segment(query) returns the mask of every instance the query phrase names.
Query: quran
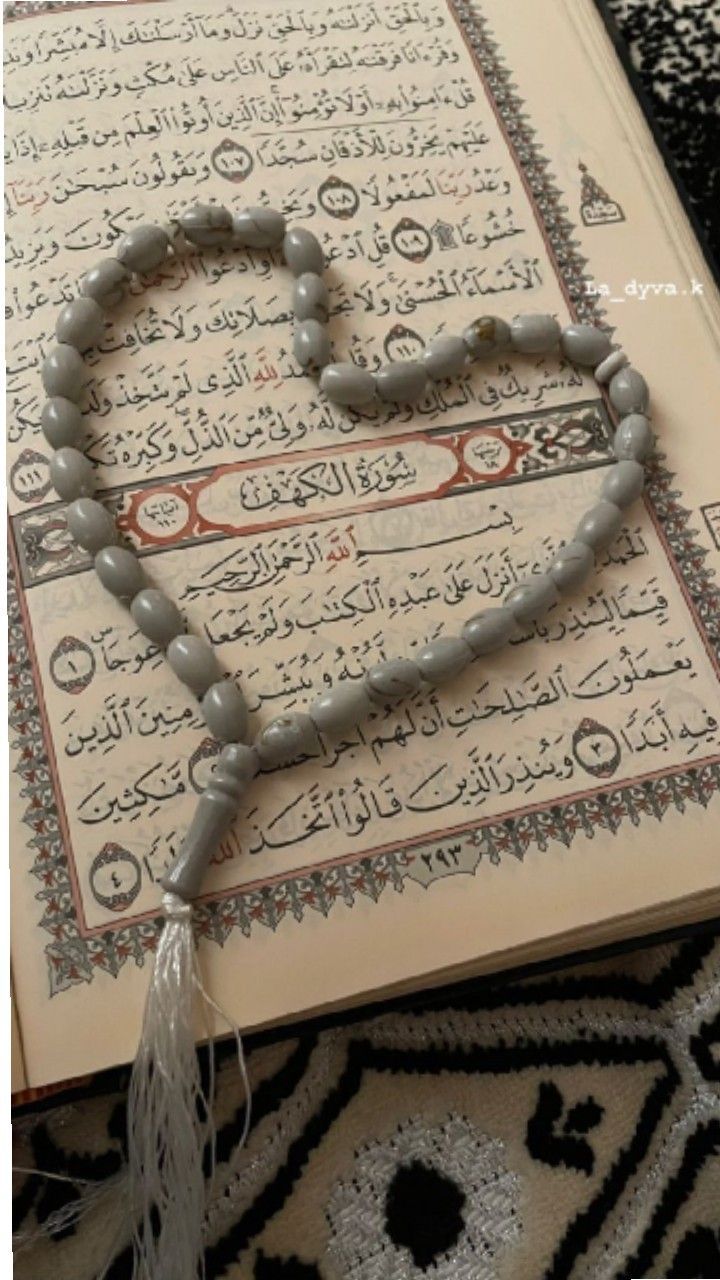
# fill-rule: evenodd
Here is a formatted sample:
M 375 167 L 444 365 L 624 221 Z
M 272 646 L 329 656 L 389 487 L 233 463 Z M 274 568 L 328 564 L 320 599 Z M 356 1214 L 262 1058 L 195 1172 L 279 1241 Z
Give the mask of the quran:
M 324 248 L 334 357 L 369 369 L 417 356 L 438 331 L 460 330 L 481 315 L 534 312 L 605 325 L 649 380 L 657 445 L 645 492 L 584 587 L 453 682 L 383 708 L 310 760 L 262 776 L 217 852 L 195 918 L 207 987 L 245 1030 L 270 1026 L 704 920 L 720 908 L 717 640 L 720 512 L 713 434 L 720 307 L 713 279 L 595 8 L 585 0 L 313 6 L 151 0 L 38 12 L 6 25 L 6 166 L 12 957 L 16 1089 L 38 1088 L 131 1059 L 137 1042 L 149 967 L 159 932 L 159 890 L 220 750 L 191 694 L 92 572 L 92 558 L 73 543 L 49 475 L 39 372 L 57 311 L 89 268 L 139 219 L 161 223 L 208 196 L 234 209 L 272 204 L 314 232 Z M 292 310 L 270 251 L 236 254 L 223 248 L 162 263 L 114 314 L 85 397 L 99 494 L 148 573 L 243 686 L 256 724 L 300 708 L 331 682 L 433 642 L 445 626 L 502 601 L 522 577 L 552 555 L 588 505 L 613 454 L 614 414 L 600 386 L 560 355 L 493 357 L 451 381 L 433 383 L 413 408 L 383 403 L 344 409 L 328 400 L 295 359 Z

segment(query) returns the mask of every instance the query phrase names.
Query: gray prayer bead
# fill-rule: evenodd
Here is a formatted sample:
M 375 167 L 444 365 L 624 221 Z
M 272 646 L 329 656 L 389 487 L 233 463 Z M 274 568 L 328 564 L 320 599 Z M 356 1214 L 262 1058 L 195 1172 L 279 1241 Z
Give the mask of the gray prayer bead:
M 111 515 L 102 504 L 89 497 L 79 497 L 68 506 L 65 513 L 68 528 L 75 542 L 81 547 L 94 555 L 104 547 L 115 543 L 117 536 L 115 523 Z
M 522 581 L 509 592 L 504 602 L 506 606 L 513 614 L 518 622 L 524 625 L 539 620 L 559 601 L 559 592 L 555 583 L 548 573 L 533 575 Z
M 606 473 L 601 489 L 602 497 L 622 509 L 629 507 L 642 493 L 644 482 L 644 469 L 638 461 L 619 461 Z
M 313 319 L 306 319 L 296 325 L 293 340 L 293 347 L 294 355 L 301 367 L 323 368 L 330 361 L 331 349 L 329 336 L 325 327 L 320 321 Z
M 143 568 L 135 554 L 127 548 L 119 546 L 106 546 L 96 554 L 94 562 L 95 569 L 104 587 L 120 600 L 129 604 L 133 597 L 141 590 L 145 583 L 145 578 Z
M 653 446 L 653 434 L 647 417 L 641 414 L 633 413 L 622 419 L 616 431 L 613 443 L 613 450 L 618 460 L 626 460 L 643 461 L 652 450 Z
M 294 315 L 299 320 L 313 319 L 325 323 L 329 317 L 329 295 L 327 287 L 320 275 L 310 272 L 304 272 L 294 282 L 292 295 Z
M 300 712 L 289 712 L 274 719 L 261 731 L 256 740 L 255 745 L 262 769 L 268 769 L 289 763 L 301 755 L 317 755 L 319 750 L 316 725 L 308 714 Z
M 607 334 L 595 326 L 587 323 L 568 324 L 562 331 L 560 341 L 562 352 L 568 359 L 577 364 L 594 368 L 609 355 L 611 348 L 610 339 Z
M 181 634 L 174 637 L 170 642 L 167 649 L 167 658 L 172 668 L 184 684 L 199 696 L 203 696 L 210 687 L 221 679 L 221 671 L 215 654 L 208 642 L 194 635 Z
M 375 397 L 376 386 L 374 376 L 367 370 L 348 362 L 325 365 L 320 378 L 320 388 L 334 403 L 344 406 L 353 406 L 366 404 Z
M 617 372 L 628 364 L 628 358 L 622 350 L 614 350 L 594 369 L 595 380 L 601 384 L 607 383 Z
M 619 371 L 611 378 L 608 389 L 610 399 L 612 404 L 621 415 L 637 412 L 643 413 L 647 410 L 649 399 L 648 385 L 644 377 L 632 366 L 628 365 Z
M 320 243 L 313 233 L 303 227 L 296 227 L 287 232 L 283 241 L 283 253 L 285 261 L 294 276 L 298 277 L 306 273 L 321 275 L 324 269 L 325 263 L 324 254 Z
M 365 679 L 370 696 L 381 701 L 395 701 L 411 694 L 418 689 L 421 678 L 419 669 L 412 660 L 405 658 L 397 658 L 385 661 L 375 665 L 366 672 Z
M 61 396 L 53 396 L 45 402 L 41 414 L 41 428 L 46 439 L 53 448 L 58 449 L 64 446 L 76 446 L 84 433 L 82 414 L 77 404 Z
M 494 316 L 483 316 L 467 325 L 461 336 L 470 356 L 475 359 L 486 357 L 497 351 L 509 348 L 511 338 L 510 326 L 503 320 Z
M 414 653 L 413 658 L 423 678 L 430 684 L 440 684 L 454 677 L 464 670 L 473 658 L 473 651 L 465 640 L 460 637 L 450 636 L 440 636 Z
M 380 399 L 386 402 L 409 403 L 419 398 L 426 388 L 428 376 L 424 365 L 417 361 L 401 361 L 382 366 L 375 374 L 377 393 Z
M 340 733 L 353 728 L 366 718 L 371 708 L 371 702 L 363 682 L 345 680 L 332 687 L 312 704 L 309 709 L 309 714 L 319 731 L 325 734 Z
M 177 606 L 158 588 L 144 588 L 133 597 L 130 607 L 130 611 L 135 624 L 144 635 L 160 647 L 165 648 L 176 637 L 185 632 L 185 623 Z
M 119 304 L 124 298 L 127 284 L 131 277 L 130 271 L 116 258 L 109 258 L 97 264 L 86 273 L 82 279 L 80 288 L 83 295 L 93 299 L 103 308 L 108 309 Z
M 169 240 L 166 232 L 160 226 L 146 224 L 134 228 L 121 237 L 116 248 L 117 259 L 132 272 L 143 274 L 153 270 L 168 258 Z
M 428 377 L 433 381 L 437 381 L 456 376 L 464 370 L 468 357 L 468 351 L 462 337 L 444 334 L 439 334 L 428 343 L 423 353 L 423 364 Z
M 613 503 L 604 500 L 599 502 L 588 511 L 581 519 L 578 525 L 573 539 L 583 542 L 595 550 L 602 549 L 614 541 L 622 527 L 623 515 L 622 511 Z
M 560 592 L 570 592 L 576 589 L 586 578 L 594 568 L 594 555 L 591 547 L 580 541 L 570 541 L 558 550 L 547 571 Z
M 232 228 L 235 239 L 247 248 L 271 248 L 282 244 L 286 231 L 286 220 L 282 213 L 268 207 L 251 207 L 232 216 Z
M 77 401 L 81 394 L 87 371 L 82 357 L 74 347 L 67 344 L 59 344 L 49 351 L 43 362 L 41 373 L 43 385 L 49 397 L 63 397 L 71 401 Z
M 233 681 L 222 680 L 211 685 L 204 694 L 201 705 L 203 714 L 209 729 L 215 738 L 225 742 L 238 742 L 246 736 L 248 727 L 248 711 L 246 702 L 241 690 Z
M 50 460 L 49 469 L 51 481 L 60 498 L 67 502 L 71 502 L 78 498 L 91 496 L 95 489 L 94 469 L 84 454 L 72 447 L 62 447 L 53 454 Z
M 82 353 L 99 342 L 104 332 L 105 318 L 102 308 L 95 300 L 89 297 L 78 297 L 64 306 L 59 313 L 55 331 L 58 342 L 68 344 Z
M 188 241 L 200 247 L 214 247 L 228 244 L 233 232 L 233 218 L 231 212 L 222 205 L 198 204 L 184 211 L 178 219 L 181 228 Z
M 208 865 L 237 815 L 238 807 L 254 775 L 241 776 L 226 755 L 227 747 L 221 754 L 211 774 L 208 784 L 199 799 L 189 828 L 173 863 L 161 880 L 161 885 L 165 890 L 176 894 L 185 901 L 189 901 L 200 893 Z M 255 754 L 248 748 L 250 755 Z
M 486 609 L 468 619 L 462 629 L 462 637 L 470 647 L 476 656 L 483 656 L 496 651 L 504 646 L 509 640 L 517 626 L 515 617 L 511 610 L 505 607 Z
M 538 354 L 552 350 L 558 343 L 560 336 L 560 326 L 553 316 L 545 313 L 518 315 L 512 321 L 510 327 L 512 348 L 517 351 L 524 354 Z
M 160 223 L 161 228 L 167 236 L 172 256 L 177 257 L 187 253 L 191 246 L 177 218 Z
M 241 783 L 247 786 L 258 773 L 260 766 L 259 758 L 254 747 L 240 742 L 232 742 L 225 746 L 219 756 L 219 765 Z

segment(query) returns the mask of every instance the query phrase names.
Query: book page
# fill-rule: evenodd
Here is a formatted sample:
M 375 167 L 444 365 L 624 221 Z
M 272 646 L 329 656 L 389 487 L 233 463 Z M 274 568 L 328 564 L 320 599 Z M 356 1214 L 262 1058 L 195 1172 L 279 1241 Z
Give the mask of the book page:
M 11 1086 L 12 1093 L 15 1094 L 25 1089 L 27 1081 L 25 1068 L 14 994 L 11 990 L 10 1005 L 10 1016 Z
M 35 1085 L 131 1058 L 138 1035 L 150 959 L 158 934 L 159 879 L 174 856 L 218 751 L 193 698 L 96 579 L 89 558 L 71 543 L 49 478 L 39 368 L 61 304 L 131 225 L 168 220 L 196 201 L 274 205 L 318 235 L 327 255 L 334 357 L 370 366 L 414 356 L 436 332 L 458 332 L 479 315 L 535 311 L 607 321 L 650 383 L 660 451 L 647 491 L 585 589 L 451 684 L 375 714 L 316 758 L 258 779 L 214 861 L 197 915 L 202 959 L 212 993 L 247 1028 L 561 947 L 625 918 L 703 915 L 719 877 L 711 836 L 718 790 L 717 592 L 720 528 L 708 403 L 717 403 L 717 297 L 591 5 L 490 0 L 454 9 L 444 0 L 306 6 L 168 1 L 46 15 L 5 28 L 9 494 L 13 559 L 11 725 L 14 770 L 14 971 L 28 1082 Z M 344 411 L 328 403 L 292 357 L 291 279 L 277 254 L 211 250 L 174 260 L 133 288 L 89 360 L 87 453 L 96 464 L 99 488 L 152 581 L 180 604 L 190 630 L 206 637 L 247 694 L 254 729 L 381 660 L 413 651 L 502 597 L 571 535 L 612 459 L 613 416 L 595 383 L 558 357 L 494 358 L 430 389 L 419 406 Z

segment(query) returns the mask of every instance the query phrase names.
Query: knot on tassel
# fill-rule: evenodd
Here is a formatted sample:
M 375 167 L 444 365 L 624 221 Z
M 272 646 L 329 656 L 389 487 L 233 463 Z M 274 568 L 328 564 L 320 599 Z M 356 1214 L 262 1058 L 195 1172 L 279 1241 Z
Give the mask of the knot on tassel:
M 167 920 L 188 921 L 192 919 L 192 905 L 181 898 L 176 894 L 167 892 L 163 895 L 161 903 L 162 910 L 164 915 Z

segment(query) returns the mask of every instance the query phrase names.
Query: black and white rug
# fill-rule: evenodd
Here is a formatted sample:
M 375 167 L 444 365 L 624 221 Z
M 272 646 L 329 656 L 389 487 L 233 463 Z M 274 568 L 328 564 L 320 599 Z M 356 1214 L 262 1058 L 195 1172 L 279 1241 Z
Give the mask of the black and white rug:
M 720 5 L 717 0 L 596 0 L 601 10 L 609 11 L 626 47 L 657 126 L 657 134 L 667 149 L 687 196 L 690 207 L 716 258 L 720 256 L 720 59 Z
M 244 1108 L 236 1065 L 227 1059 L 221 1070 L 217 1176 L 211 1212 L 207 1257 L 207 1280 L 541 1280 L 609 1280 L 616 1277 L 720 1277 L 720 940 L 700 937 L 551 975 L 498 985 L 469 1000 L 384 1016 L 259 1048 L 248 1057 L 254 1095 L 252 1128 L 247 1148 L 237 1155 Z M 124 1099 L 120 1091 L 54 1109 L 18 1124 L 16 1161 L 89 1181 L 116 1175 L 123 1159 Z M 43 1240 L 17 1257 L 16 1280 L 95 1280 L 123 1205 L 116 1194 L 55 1241 Z M 28 1232 L 78 1193 L 68 1184 L 26 1177 L 17 1188 L 16 1224 Z M 131 1250 L 119 1244 L 106 1280 L 131 1280 Z

